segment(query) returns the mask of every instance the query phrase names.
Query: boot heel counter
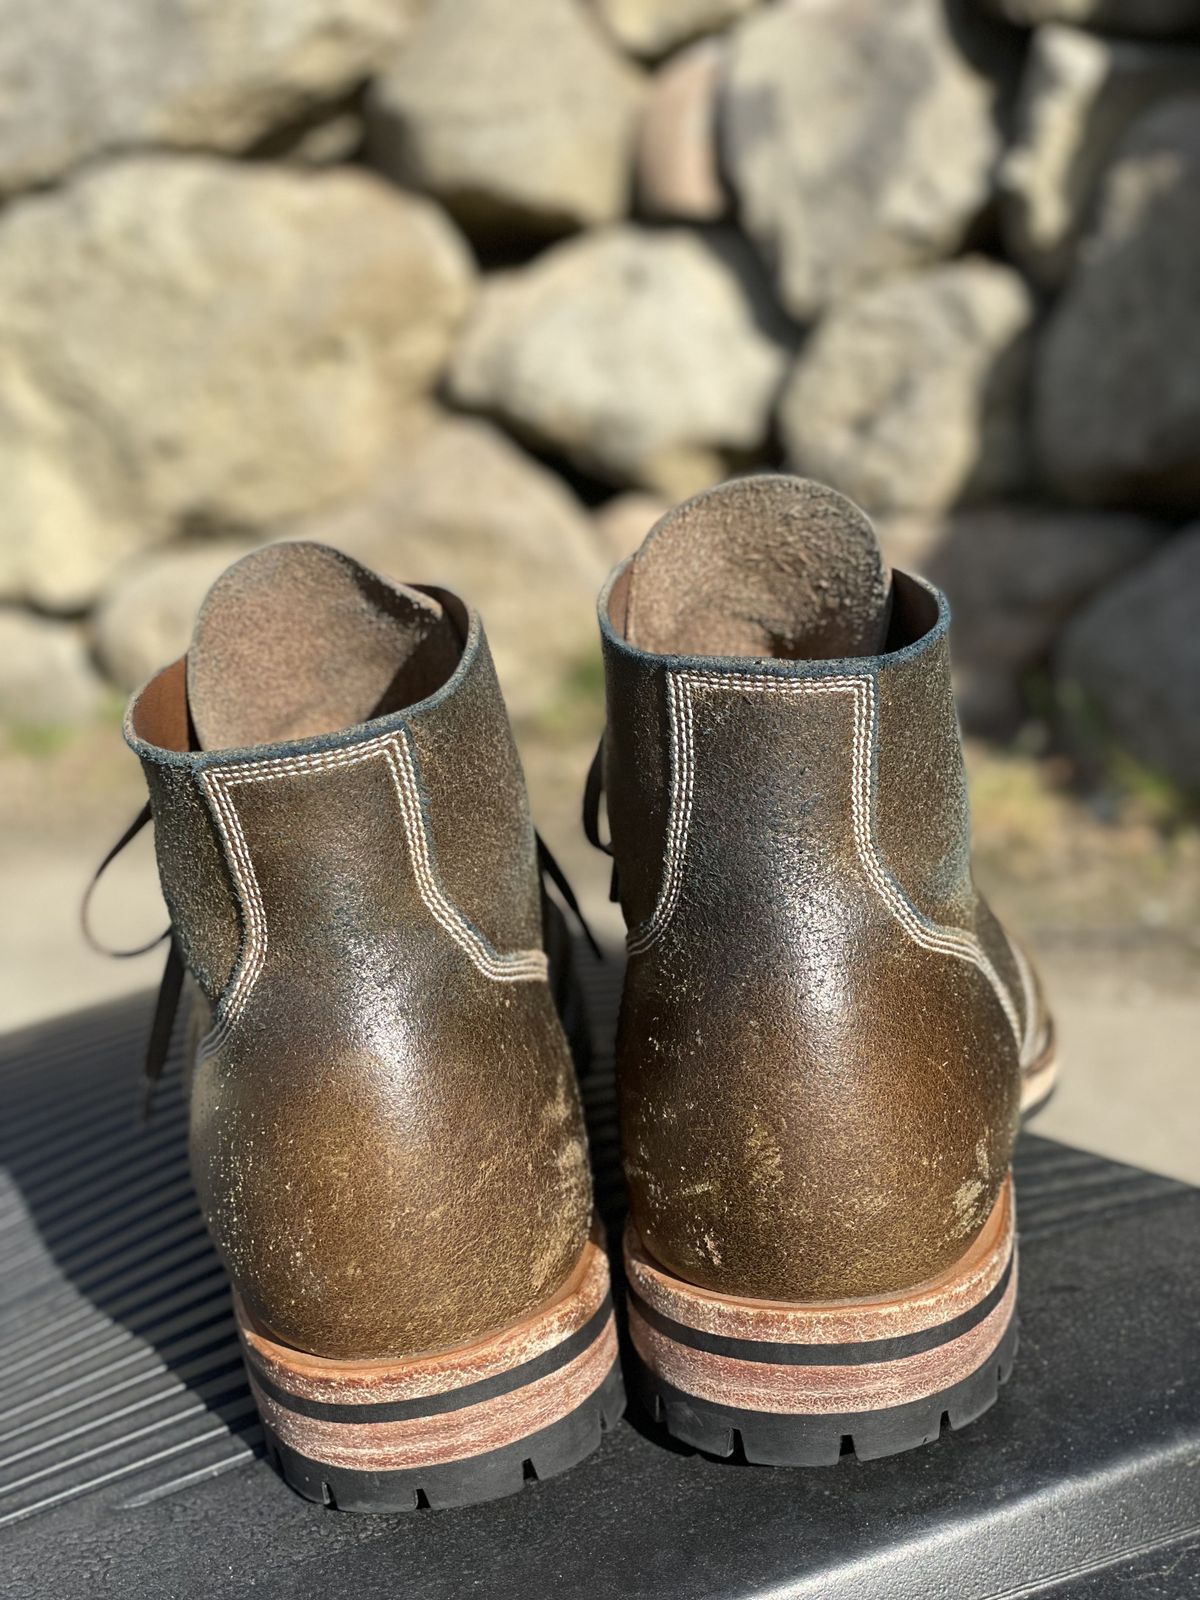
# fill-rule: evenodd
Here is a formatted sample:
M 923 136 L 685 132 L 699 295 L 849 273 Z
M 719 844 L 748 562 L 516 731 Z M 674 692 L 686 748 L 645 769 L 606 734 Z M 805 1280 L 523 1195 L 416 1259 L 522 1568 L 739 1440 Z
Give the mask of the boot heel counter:
M 940 620 L 917 658 L 797 674 L 771 666 L 661 668 L 669 760 L 661 864 L 653 901 L 642 891 L 629 943 L 621 1064 L 633 1206 L 648 1245 L 693 1282 L 771 1298 L 877 1293 L 923 1281 L 959 1255 L 993 1203 L 1012 1151 L 1023 1015 L 1011 978 L 976 928 L 982 914 L 969 873 L 969 827 Z
M 543 988 L 509 1007 L 526 1013 L 508 1037 L 512 1049 L 483 1057 L 465 1041 L 427 1030 L 420 1045 L 423 1062 L 436 1057 L 437 1076 L 412 1062 L 350 1048 L 314 1056 L 276 1025 L 273 1055 L 258 1046 L 243 1052 L 240 1032 L 197 1061 L 193 1071 L 190 1149 L 193 1175 L 205 1219 L 242 1301 L 255 1323 L 294 1348 L 337 1359 L 408 1357 L 459 1345 L 522 1316 L 554 1293 L 579 1257 L 591 1220 L 591 1193 L 582 1120 L 569 1059 Z M 480 1017 L 478 1033 L 496 1039 L 495 1017 Z M 475 1115 L 462 1114 L 470 1082 L 475 1084 Z
M 736 979 L 725 987 L 737 1004 L 699 1024 L 653 1006 L 635 975 L 627 991 L 621 1046 L 622 1119 L 632 1214 L 647 1249 L 675 1274 L 704 1288 L 766 1299 L 802 1300 L 888 1293 L 935 1277 L 963 1253 L 986 1220 L 1008 1172 L 1017 1124 L 1020 1081 L 1012 1041 L 985 979 L 976 970 L 937 954 L 897 948 L 864 988 L 844 978 L 837 1007 L 821 1011 L 798 1004 L 791 973 L 751 994 Z M 671 1040 L 671 1049 L 647 1055 L 646 1040 Z
M 444 738 L 399 723 L 370 738 L 298 755 L 207 763 L 196 778 L 218 830 L 242 927 L 241 949 L 199 1055 L 193 1097 L 193 1163 L 207 1218 L 249 1312 L 280 1339 L 324 1356 L 368 1359 L 448 1347 L 520 1315 L 554 1291 L 587 1237 L 590 1201 L 581 1118 L 566 1044 L 551 1000 L 523 794 L 492 794 L 472 852 L 463 844 L 470 811 L 451 760 L 467 733 L 454 726 Z M 461 698 L 503 746 L 490 668 Z

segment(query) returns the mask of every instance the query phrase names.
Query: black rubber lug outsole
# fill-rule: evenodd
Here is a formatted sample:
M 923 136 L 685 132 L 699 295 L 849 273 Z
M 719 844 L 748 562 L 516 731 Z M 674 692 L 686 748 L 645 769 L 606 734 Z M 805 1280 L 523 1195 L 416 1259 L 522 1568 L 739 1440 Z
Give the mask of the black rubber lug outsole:
M 978 1419 L 996 1400 L 999 1388 L 1010 1376 L 1019 1340 L 1015 1315 L 996 1349 L 974 1373 L 937 1395 L 872 1412 L 837 1414 L 779 1414 L 727 1408 L 681 1391 L 655 1375 L 635 1356 L 632 1375 L 637 1396 L 654 1421 L 673 1438 L 708 1455 L 724 1459 L 736 1456 L 754 1464 L 815 1467 L 836 1465 L 845 1454 L 868 1461 L 920 1447 L 939 1438 L 944 1421 L 957 1430 Z
M 470 1458 L 422 1467 L 380 1472 L 361 1471 L 318 1462 L 292 1449 L 264 1424 L 267 1456 L 288 1484 L 306 1499 L 329 1508 L 360 1513 L 383 1514 L 467 1506 L 497 1499 L 517 1492 L 531 1482 L 552 1478 L 583 1461 L 599 1447 L 604 1434 L 618 1423 L 626 1406 L 620 1364 L 615 1364 L 599 1387 L 574 1412 L 545 1428 L 507 1446 Z

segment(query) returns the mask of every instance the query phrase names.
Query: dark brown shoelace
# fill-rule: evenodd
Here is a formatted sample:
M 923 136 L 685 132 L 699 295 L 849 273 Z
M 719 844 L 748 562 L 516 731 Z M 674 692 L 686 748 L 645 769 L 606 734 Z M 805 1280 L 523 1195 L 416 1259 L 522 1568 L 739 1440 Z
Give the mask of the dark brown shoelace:
M 602 735 L 588 771 L 584 791 L 582 817 L 584 832 L 590 844 L 608 857 L 613 858 L 613 848 L 610 840 L 603 839 L 600 832 L 600 812 L 604 794 L 604 741 Z M 619 902 L 619 884 L 617 864 L 613 859 L 612 864 L 609 897 L 613 903 Z
M 166 1061 L 181 992 L 185 968 L 178 943 L 171 928 L 144 944 L 133 948 L 117 949 L 102 943 L 94 934 L 91 924 L 91 902 L 99 881 L 110 865 L 152 820 L 151 806 L 147 802 L 98 865 L 84 894 L 80 910 L 82 932 L 87 943 L 98 952 L 116 959 L 127 959 L 147 953 L 165 940 L 168 948 L 144 1059 L 145 1092 L 143 1102 L 143 1118 L 149 1121 L 155 1091 Z

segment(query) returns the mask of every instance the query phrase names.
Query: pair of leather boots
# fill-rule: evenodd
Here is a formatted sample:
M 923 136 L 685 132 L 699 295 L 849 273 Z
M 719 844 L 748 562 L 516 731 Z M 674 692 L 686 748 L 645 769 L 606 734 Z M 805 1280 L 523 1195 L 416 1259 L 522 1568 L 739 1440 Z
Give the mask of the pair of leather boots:
M 705 1451 L 766 1463 L 814 1465 L 908 1449 L 985 1410 L 1014 1359 L 1016 1265 L 1010 1160 L 1020 1112 L 1047 1091 L 1053 1071 L 1052 1031 L 1029 963 L 972 886 L 965 779 L 950 686 L 945 599 L 920 579 L 886 570 L 868 520 L 835 492 L 790 477 L 727 483 L 671 512 L 605 586 L 600 604 L 608 723 L 590 802 L 602 784 L 629 947 L 617 1046 L 628 1216 L 624 1247 L 630 1366 L 645 1404 L 673 1436 Z M 363 1512 L 475 1503 L 586 1458 L 625 1405 L 607 1253 L 593 1214 L 587 1144 L 567 1032 L 578 1029 L 578 997 L 562 915 L 543 891 L 523 775 L 478 613 L 444 589 L 394 585 L 326 547 L 300 543 L 264 547 L 223 574 L 202 607 L 189 651 L 134 697 L 125 732 L 147 776 L 176 973 L 185 973 L 198 1022 L 190 1055 L 190 1160 L 203 1212 L 230 1275 L 247 1367 L 271 1451 L 288 1482 L 311 1499 Z

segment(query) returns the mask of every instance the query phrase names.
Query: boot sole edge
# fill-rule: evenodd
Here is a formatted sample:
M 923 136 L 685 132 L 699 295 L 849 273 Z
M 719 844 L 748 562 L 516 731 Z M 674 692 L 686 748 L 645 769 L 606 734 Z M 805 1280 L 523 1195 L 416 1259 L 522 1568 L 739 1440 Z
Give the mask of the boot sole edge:
M 503 1498 L 569 1470 L 591 1456 L 624 1414 L 626 1400 L 620 1365 L 615 1359 L 597 1388 L 579 1406 L 555 1422 L 505 1446 L 461 1459 L 413 1468 L 375 1471 L 332 1464 L 311 1458 L 286 1443 L 264 1420 L 263 1427 L 267 1456 L 290 1487 L 306 1499 L 331 1509 L 359 1514 L 394 1514 L 464 1507 Z
M 633 1393 L 652 1419 L 673 1438 L 705 1454 L 724 1460 L 734 1457 L 759 1465 L 831 1467 L 850 1454 L 864 1463 L 936 1442 L 945 1426 L 957 1431 L 982 1416 L 996 1401 L 1000 1387 L 1011 1375 L 1019 1340 L 1018 1321 L 1013 1317 L 989 1357 L 972 1373 L 947 1389 L 928 1397 L 877 1410 L 814 1415 L 759 1412 L 721 1405 L 677 1389 L 635 1356 L 632 1378 Z
M 690 1286 L 647 1257 L 631 1224 L 626 1237 L 629 1320 L 637 1392 L 652 1416 L 680 1441 L 720 1458 L 742 1453 L 747 1461 L 785 1465 L 831 1465 L 850 1452 L 864 1460 L 917 1447 L 938 1437 L 943 1423 L 962 1428 L 988 1408 L 1010 1372 L 1016 1352 L 1017 1258 L 1010 1179 L 979 1236 L 956 1265 L 908 1294 L 819 1304 L 743 1300 Z
M 235 1296 L 235 1313 L 248 1375 L 271 1458 L 287 1482 L 307 1499 L 344 1511 L 389 1512 L 472 1504 L 518 1491 L 525 1483 L 557 1474 L 589 1455 L 621 1413 L 624 1403 L 607 1257 L 594 1236 L 567 1286 L 550 1304 L 508 1329 L 456 1350 L 408 1360 L 357 1362 L 322 1359 L 280 1344 L 254 1325 Z

